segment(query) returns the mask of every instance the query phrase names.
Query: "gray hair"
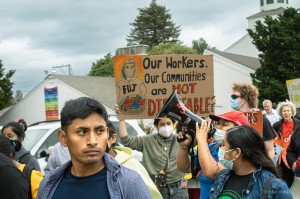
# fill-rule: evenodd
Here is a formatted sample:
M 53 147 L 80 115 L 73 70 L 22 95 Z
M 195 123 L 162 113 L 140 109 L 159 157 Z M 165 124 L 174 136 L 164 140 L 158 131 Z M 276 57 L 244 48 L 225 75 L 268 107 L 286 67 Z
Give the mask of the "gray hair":
M 272 107 L 272 102 L 270 100 L 266 99 L 261 103 L 264 105 L 267 103 L 270 103 Z
M 280 117 L 282 117 L 282 110 L 284 106 L 286 106 L 290 107 L 292 112 L 292 116 L 295 116 L 296 114 L 296 108 L 294 104 L 292 104 L 294 103 L 288 100 L 285 101 L 281 102 L 278 104 L 278 106 L 276 110 Z

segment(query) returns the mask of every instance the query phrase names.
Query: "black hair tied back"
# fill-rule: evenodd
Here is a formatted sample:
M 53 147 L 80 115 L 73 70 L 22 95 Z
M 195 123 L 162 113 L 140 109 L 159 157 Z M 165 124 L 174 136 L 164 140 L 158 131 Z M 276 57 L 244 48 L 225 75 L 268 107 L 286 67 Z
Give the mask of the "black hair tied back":
M 22 145 L 22 143 L 18 140 L 10 140 L 15 150 L 15 152 L 17 152 L 21 149 Z

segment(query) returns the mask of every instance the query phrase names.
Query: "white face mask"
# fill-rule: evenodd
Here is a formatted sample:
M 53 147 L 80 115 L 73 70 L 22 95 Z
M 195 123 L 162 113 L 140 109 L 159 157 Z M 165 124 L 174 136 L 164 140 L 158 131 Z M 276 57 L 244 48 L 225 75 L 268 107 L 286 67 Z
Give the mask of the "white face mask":
M 216 127 L 216 132 L 214 133 L 213 138 L 218 144 L 221 144 L 223 139 L 225 135 L 225 131 L 220 129 L 217 129 Z
M 159 128 L 159 132 L 158 130 L 159 135 L 161 135 L 161 136 L 166 138 L 171 136 L 174 130 L 173 126 L 166 125 L 168 126 L 163 126 Z

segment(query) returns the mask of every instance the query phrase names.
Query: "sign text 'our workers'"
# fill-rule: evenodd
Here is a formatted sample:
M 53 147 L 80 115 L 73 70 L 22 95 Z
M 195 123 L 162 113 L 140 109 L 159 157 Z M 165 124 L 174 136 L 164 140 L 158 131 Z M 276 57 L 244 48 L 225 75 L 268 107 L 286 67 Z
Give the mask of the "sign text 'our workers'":
M 117 104 L 119 105 L 121 114 L 119 114 L 119 118 L 127 119 L 150 118 L 155 118 L 156 114 L 160 111 L 166 101 L 176 88 L 179 96 L 186 107 L 194 113 L 201 116 L 205 116 L 214 113 L 214 108 L 210 102 L 214 97 L 213 64 L 213 60 L 212 56 L 194 55 L 157 55 L 153 56 L 137 55 L 131 56 L 114 56 L 114 71 L 116 87 Z

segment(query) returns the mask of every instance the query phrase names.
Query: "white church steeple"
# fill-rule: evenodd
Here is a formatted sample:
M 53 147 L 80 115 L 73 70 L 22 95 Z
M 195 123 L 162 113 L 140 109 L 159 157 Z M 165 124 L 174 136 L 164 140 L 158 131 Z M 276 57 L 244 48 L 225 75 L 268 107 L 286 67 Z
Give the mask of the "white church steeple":
M 277 9 L 281 7 L 283 8 L 287 8 L 289 5 L 288 0 L 260 0 L 260 10 L 262 11 L 273 10 Z

